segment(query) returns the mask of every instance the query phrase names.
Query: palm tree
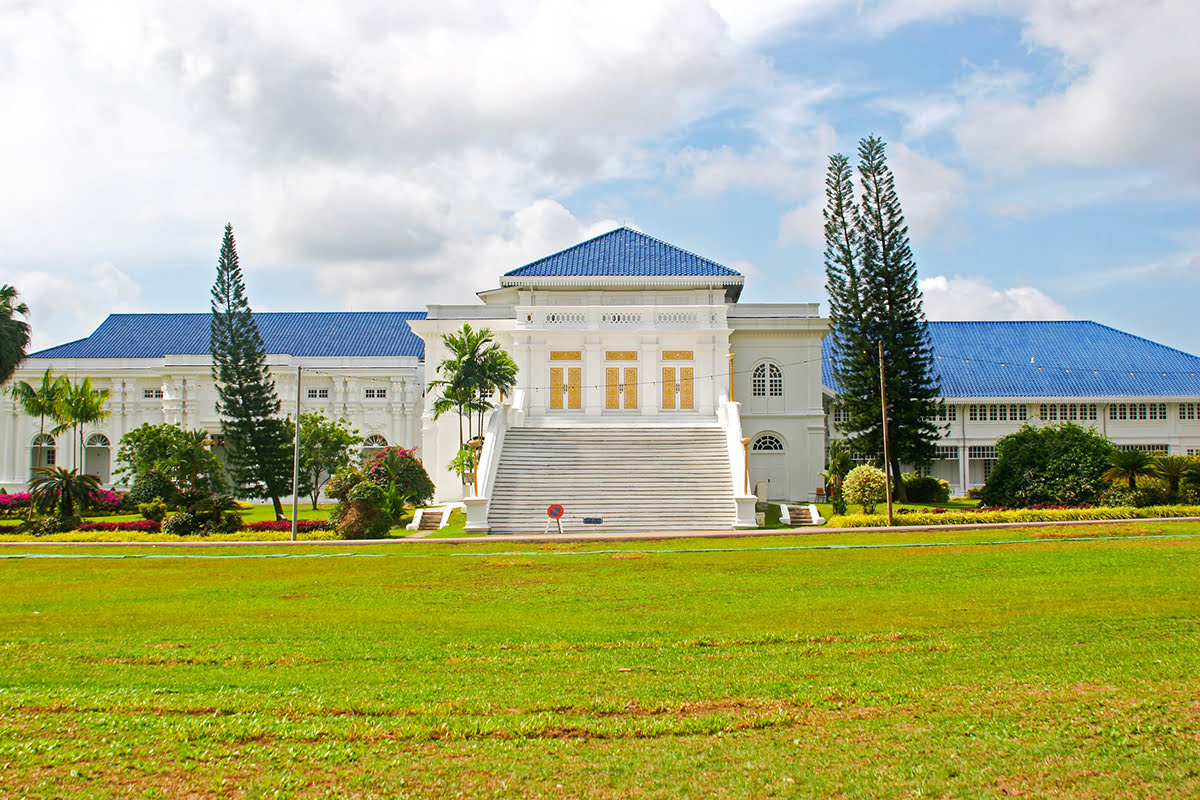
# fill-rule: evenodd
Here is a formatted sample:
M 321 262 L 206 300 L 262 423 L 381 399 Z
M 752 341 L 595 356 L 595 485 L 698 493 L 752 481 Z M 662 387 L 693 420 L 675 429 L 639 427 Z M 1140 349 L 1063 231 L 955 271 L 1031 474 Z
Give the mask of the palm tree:
M 479 420 L 479 434 L 483 434 L 483 413 L 495 407 L 490 398 L 497 393 L 503 395 L 511 393 L 516 384 L 518 368 L 510 356 L 496 344 L 493 344 L 483 352 L 481 359 L 481 376 L 482 382 L 479 388 L 478 406 Z
M 13 286 L 0 284 L 0 386 L 9 380 L 16 368 L 24 359 L 31 337 L 30 323 L 20 319 L 16 319 L 14 315 L 28 316 L 29 310 L 25 303 L 17 302 L 18 292 Z
M 95 476 L 83 474 L 78 470 L 70 470 L 60 467 L 37 467 L 29 486 L 33 503 L 42 508 L 53 507 L 59 517 L 73 517 L 77 504 L 80 509 L 86 507 L 90 495 L 100 487 L 99 479 Z
M 1168 485 L 1170 495 L 1174 496 L 1178 494 L 1181 482 L 1186 478 L 1193 463 L 1185 456 L 1159 453 L 1153 459 L 1152 468 L 1154 475 L 1166 481 Z
M 1127 481 L 1129 489 L 1137 489 L 1137 477 L 1152 477 L 1156 474 L 1153 469 L 1153 459 L 1148 452 L 1141 450 L 1116 450 L 1110 457 L 1110 469 L 1103 474 L 1103 479 L 1111 483 L 1116 483 L 1120 481 Z
M 192 495 L 202 495 L 225 491 L 227 487 L 221 473 L 219 461 L 209 448 L 213 443 L 211 436 L 206 430 L 196 429 L 189 431 L 180 431 L 172 445 L 172 449 L 168 459 L 171 479 L 182 492 Z
M 431 383 L 430 387 L 439 387 L 441 396 L 433 405 L 435 420 L 448 410 L 455 409 L 459 416 L 460 447 L 474 435 L 472 413 L 480 409 L 482 395 L 488 385 L 487 366 L 490 351 L 499 348 L 494 344 L 492 330 L 485 328 L 475 330 L 465 323 L 458 331 L 443 335 L 442 341 L 452 355 L 440 363 L 437 369 L 442 378 Z M 467 435 L 464 439 L 463 426 L 464 417 L 467 424 Z
M 62 400 L 70 383 L 65 375 L 54 377 L 48 368 L 44 373 L 40 384 L 36 389 L 26 381 L 18 381 L 9 390 L 11 395 L 25 413 L 31 416 L 38 416 L 40 420 L 39 434 L 45 434 L 44 424 L 47 415 L 57 422 L 61 422 L 59 415 Z
M 62 422 L 51 432 L 57 435 L 72 427 L 78 433 L 77 442 L 73 436 L 74 463 L 80 465 L 79 455 L 83 452 L 83 426 L 104 420 L 112 413 L 105 408 L 109 395 L 109 389 L 93 389 L 89 376 L 85 377 L 80 384 L 71 384 L 68 380 L 66 390 L 59 404 L 59 416 Z
M 842 440 L 835 439 L 830 441 L 828 448 L 828 460 L 826 469 L 821 471 L 820 474 L 828 487 L 840 486 L 845 476 L 853 466 L 851 453 Z

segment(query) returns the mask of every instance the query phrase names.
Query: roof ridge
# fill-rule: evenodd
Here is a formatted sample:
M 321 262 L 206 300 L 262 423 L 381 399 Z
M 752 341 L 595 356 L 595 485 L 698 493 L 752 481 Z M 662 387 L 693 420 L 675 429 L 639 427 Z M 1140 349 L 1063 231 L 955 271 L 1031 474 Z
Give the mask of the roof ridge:
M 509 270 L 501 276 L 503 286 L 505 278 L 516 279 L 558 277 L 612 277 L 617 276 L 640 277 L 713 277 L 739 279 L 744 277 L 738 271 L 692 251 L 628 226 L 621 226 Z M 601 265 L 609 262 L 636 265 L 676 264 L 682 267 L 678 272 L 667 269 L 659 271 L 650 266 L 645 269 L 633 268 L 606 270 Z M 594 262 L 598 271 L 591 271 L 585 266 Z

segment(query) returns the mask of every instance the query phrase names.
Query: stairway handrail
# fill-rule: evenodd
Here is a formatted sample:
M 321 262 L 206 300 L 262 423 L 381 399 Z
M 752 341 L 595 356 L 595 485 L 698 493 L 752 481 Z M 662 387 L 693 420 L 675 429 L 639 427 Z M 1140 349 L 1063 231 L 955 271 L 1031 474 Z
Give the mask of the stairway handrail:
M 527 396 L 524 389 L 517 388 L 511 397 L 500 404 L 491 415 L 477 466 L 477 477 L 481 492 L 480 497 L 491 498 L 499 455 L 507 430 L 512 424 L 517 412 L 524 412 Z
M 739 409 L 740 403 L 736 401 L 730 402 L 725 394 L 720 394 L 718 406 L 718 421 L 725 433 L 727 452 L 729 460 L 733 496 L 738 497 L 745 494 L 746 453 L 742 441 L 743 435 Z

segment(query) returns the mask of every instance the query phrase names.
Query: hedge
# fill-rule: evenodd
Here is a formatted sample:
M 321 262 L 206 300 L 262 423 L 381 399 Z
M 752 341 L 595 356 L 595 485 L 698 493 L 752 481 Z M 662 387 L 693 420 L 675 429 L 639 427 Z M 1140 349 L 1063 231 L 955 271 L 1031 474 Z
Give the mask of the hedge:
M 290 541 L 290 528 L 288 532 L 270 531 L 242 531 L 232 534 L 192 535 L 180 536 L 168 534 L 132 531 L 108 530 L 74 531 L 37 537 L 33 537 L 27 534 L 19 535 L 10 534 L 0 531 L 0 541 L 81 543 L 104 542 L 126 542 L 151 544 L 185 542 L 205 542 L 209 543 L 251 541 Z M 332 540 L 337 538 L 335 533 L 328 531 L 316 531 L 302 535 L 305 540 Z
M 895 519 L 897 525 L 964 525 L 998 523 L 1050 522 L 1084 520 L 1117 520 L 1200 516 L 1200 506 L 1150 506 L 1142 508 L 1124 507 L 1103 507 L 1023 509 L 969 511 L 947 511 L 943 513 L 912 513 L 896 514 Z M 883 514 L 852 514 L 832 517 L 826 527 L 887 527 L 887 517 Z
M 98 522 L 84 523 L 76 529 L 81 532 L 102 531 L 130 531 L 148 533 L 158 533 L 160 529 L 160 523 L 146 519 L 135 520 L 108 522 Z

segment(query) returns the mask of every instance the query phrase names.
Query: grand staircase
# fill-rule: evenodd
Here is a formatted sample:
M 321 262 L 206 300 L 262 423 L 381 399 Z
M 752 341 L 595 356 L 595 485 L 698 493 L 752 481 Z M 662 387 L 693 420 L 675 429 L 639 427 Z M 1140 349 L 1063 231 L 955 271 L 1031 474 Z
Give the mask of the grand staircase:
M 548 506 L 559 503 L 566 510 L 562 520 L 564 533 L 730 529 L 734 524 L 736 512 L 724 432 L 715 425 L 643 425 L 616 427 L 585 425 L 570 427 L 520 427 L 507 430 L 487 512 L 490 534 L 541 533 L 546 528 Z

